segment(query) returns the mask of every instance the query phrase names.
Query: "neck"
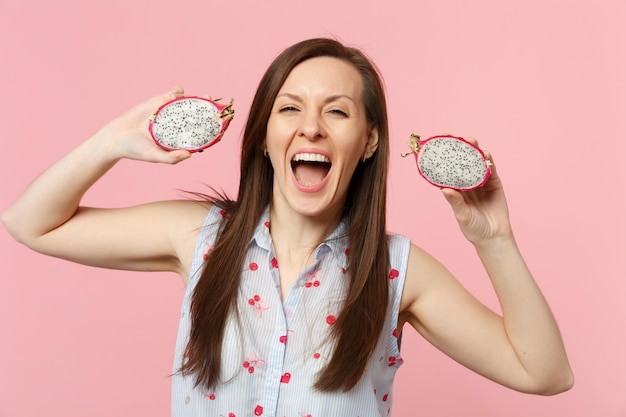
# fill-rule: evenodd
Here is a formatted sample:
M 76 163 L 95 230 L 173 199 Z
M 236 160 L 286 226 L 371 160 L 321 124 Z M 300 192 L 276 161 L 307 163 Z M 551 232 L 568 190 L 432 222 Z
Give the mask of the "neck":
M 275 207 L 271 207 L 270 211 L 271 233 L 273 242 L 275 246 L 290 247 L 292 252 L 300 250 L 304 252 L 309 252 L 313 250 L 329 236 L 334 231 L 341 221 L 340 217 L 329 219 L 312 218 L 291 213 L 284 213 Z
M 280 204 L 273 204 L 270 208 L 270 231 L 279 266 L 281 298 L 284 300 L 297 277 L 301 274 L 306 267 L 314 262 L 315 248 L 330 235 L 340 222 L 340 216 L 318 216 L 314 217 L 304 216 L 296 212 L 286 205 Z
M 280 204 L 272 204 L 270 211 L 271 233 L 272 239 L 275 249 L 280 256 L 283 263 L 287 262 L 293 265 L 305 265 L 309 263 L 316 248 L 322 242 L 334 231 L 341 221 L 341 213 L 330 215 L 311 217 L 302 215 Z

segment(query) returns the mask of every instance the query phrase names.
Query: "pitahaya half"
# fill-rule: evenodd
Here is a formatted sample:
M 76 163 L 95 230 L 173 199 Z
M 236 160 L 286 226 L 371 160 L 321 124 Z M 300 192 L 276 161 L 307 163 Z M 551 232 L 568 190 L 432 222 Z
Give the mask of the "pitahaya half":
M 234 116 L 233 99 L 226 105 L 218 104 L 219 99 L 213 100 L 200 97 L 191 96 L 176 98 L 162 105 L 150 119 L 149 130 L 153 139 L 158 145 L 167 150 L 183 149 L 192 152 L 198 152 L 219 142 Z
M 470 190 L 484 185 L 491 174 L 491 163 L 480 149 L 461 137 L 446 135 L 434 136 L 422 141 L 418 135 L 411 134 L 409 145 L 412 151 L 402 156 L 414 154 L 415 156 L 419 173 L 430 183 L 441 188 L 449 188 L 459 190 Z

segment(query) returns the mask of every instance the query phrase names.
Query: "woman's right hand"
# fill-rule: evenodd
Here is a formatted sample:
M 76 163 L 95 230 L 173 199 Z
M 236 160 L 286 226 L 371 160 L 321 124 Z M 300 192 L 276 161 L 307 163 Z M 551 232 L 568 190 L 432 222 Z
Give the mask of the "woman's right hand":
M 184 96 L 184 91 L 182 87 L 174 87 L 170 92 L 151 98 L 133 107 L 104 126 L 96 135 L 106 142 L 110 157 L 115 161 L 123 158 L 150 162 L 175 164 L 189 158 L 192 154 L 185 150 L 168 151 L 156 145 L 149 132 L 149 119 L 157 110 L 160 106 L 173 99 Z
M 156 145 L 149 132 L 149 118 L 166 102 L 183 95 L 183 88 L 175 88 L 171 92 L 154 97 L 139 104 L 113 120 L 52 165 L 33 181 L 16 200 L 2 215 L 2 220 L 9 233 L 17 240 L 42 253 L 85 264 L 122 269 L 175 270 L 183 265 L 178 256 L 182 241 L 188 242 L 189 229 L 197 228 L 206 210 L 202 208 L 198 216 L 189 227 L 181 223 L 192 217 L 193 206 L 184 202 L 161 202 L 117 209 L 104 209 L 81 207 L 80 203 L 85 192 L 122 158 L 153 162 L 174 164 L 188 158 L 191 154 L 184 150 L 168 152 Z

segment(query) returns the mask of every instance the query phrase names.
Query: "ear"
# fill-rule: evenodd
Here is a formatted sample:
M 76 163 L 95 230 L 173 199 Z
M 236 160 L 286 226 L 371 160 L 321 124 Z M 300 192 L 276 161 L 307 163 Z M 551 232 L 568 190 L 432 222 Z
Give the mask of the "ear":
M 364 150 L 362 159 L 365 160 L 371 157 L 378 147 L 379 139 L 379 133 L 377 125 L 372 125 L 369 127 L 367 141 Z

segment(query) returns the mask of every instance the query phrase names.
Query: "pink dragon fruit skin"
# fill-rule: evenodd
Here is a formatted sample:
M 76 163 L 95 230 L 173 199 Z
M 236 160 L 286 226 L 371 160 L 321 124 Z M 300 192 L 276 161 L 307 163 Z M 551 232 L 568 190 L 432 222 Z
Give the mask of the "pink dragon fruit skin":
M 428 182 L 440 188 L 449 188 L 464 191 L 475 189 L 485 184 L 491 175 L 491 163 L 480 149 L 461 137 L 446 135 L 434 136 L 422 141 L 419 136 L 412 134 L 409 145 L 415 157 L 419 173 Z
M 174 99 L 162 105 L 150 119 L 149 130 L 152 137 L 157 145 L 169 151 L 183 149 L 192 152 L 199 152 L 219 142 L 234 116 L 233 99 L 228 105 L 221 104 L 216 100 L 193 96 L 187 96 Z

